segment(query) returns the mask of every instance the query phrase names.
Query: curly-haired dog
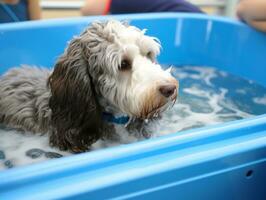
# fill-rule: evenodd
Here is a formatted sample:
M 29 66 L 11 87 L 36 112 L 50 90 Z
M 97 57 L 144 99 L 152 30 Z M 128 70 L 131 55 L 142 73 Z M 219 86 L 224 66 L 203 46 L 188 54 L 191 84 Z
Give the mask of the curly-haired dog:
M 0 122 L 8 126 L 26 131 L 46 133 L 50 134 L 50 145 L 58 147 L 62 150 L 69 150 L 75 152 L 80 152 L 88 150 L 91 144 L 110 131 L 102 113 L 108 113 L 113 115 L 126 114 L 130 119 L 137 119 L 141 121 L 155 117 L 175 102 L 177 96 L 178 86 L 177 80 L 171 75 L 169 70 L 163 70 L 160 65 L 156 63 L 156 57 L 161 49 L 157 39 L 145 35 L 145 31 L 142 31 L 135 27 L 114 20 L 112 21 L 92 23 L 81 35 L 71 40 L 64 53 L 57 62 L 53 71 L 32 67 L 23 67 L 11 69 L 0 78 Z M 129 127 L 134 127 L 134 120 Z

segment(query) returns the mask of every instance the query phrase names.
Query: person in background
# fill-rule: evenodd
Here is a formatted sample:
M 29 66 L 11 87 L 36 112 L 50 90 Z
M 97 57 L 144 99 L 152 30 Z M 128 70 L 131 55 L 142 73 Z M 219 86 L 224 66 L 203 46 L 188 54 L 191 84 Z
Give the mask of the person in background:
M 0 0 L 0 23 L 13 22 L 17 22 L 31 20 L 37 20 L 41 18 L 41 9 L 39 4 L 39 0 Z
M 255 28 L 261 31 L 262 31 L 266 32 L 266 0 L 240 0 L 237 6 L 237 10 L 236 11 L 239 18 Z
M 184 0 L 85 0 L 85 3 L 81 10 L 82 15 L 100 15 L 113 14 L 136 13 L 159 12 L 184 12 L 203 13 L 198 7 Z

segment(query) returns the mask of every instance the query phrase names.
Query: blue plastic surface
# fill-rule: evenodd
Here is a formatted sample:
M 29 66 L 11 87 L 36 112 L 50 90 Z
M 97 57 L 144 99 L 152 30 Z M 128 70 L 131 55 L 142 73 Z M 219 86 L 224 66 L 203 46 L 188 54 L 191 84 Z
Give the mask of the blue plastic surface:
M 112 199 L 237 199 L 241 200 L 250 199 L 254 200 L 258 199 L 266 200 L 266 114 L 256 117 L 213 126 L 176 133 L 166 136 L 141 142 L 73 156 L 38 164 L 0 172 L 0 199 Z M 212 66 L 255 81 L 266 86 L 266 35 L 255 30 L 241 23 L 222 18 L 201 15 L 175 14 L 124 15 L 112 17 L 120 19 L 130 19 L 132 24 L 142 28 L 148 28 L 148 34 L 158 37 L 161 41 L 163 50 L 159 60 L 162 64 Z M 11 67 L 22 64 L 28 64 L 52 67 L 56 59 L 62 52 L 68 40 L 82 31 L 87 24 L 96 19 L 106 19 L 106 17 L 90 17 L 64 20 L 51 20 L 39 22 L 28 22 L 0 25 L 0 74 Z

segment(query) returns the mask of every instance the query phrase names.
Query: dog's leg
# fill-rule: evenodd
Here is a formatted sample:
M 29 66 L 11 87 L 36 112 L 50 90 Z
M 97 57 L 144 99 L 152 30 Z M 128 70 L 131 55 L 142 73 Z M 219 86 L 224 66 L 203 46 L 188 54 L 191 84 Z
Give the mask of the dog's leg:
M 74 153 L 76 153 L 85 152 L 89 150 L 89 146 L 96 141 L 87 139 L 87 140 L 81 137 L 80 134 L 78 134 L 77 130 L 72 130 L 74 129 L 66 131 L 65 130 L 64 134 L 58 134 L 56 130 L 52 131 L 50 137 L 50 141 L 49 141 L 51 146 L 57 147 L 61 150 L 65 151 L 68 150 Z

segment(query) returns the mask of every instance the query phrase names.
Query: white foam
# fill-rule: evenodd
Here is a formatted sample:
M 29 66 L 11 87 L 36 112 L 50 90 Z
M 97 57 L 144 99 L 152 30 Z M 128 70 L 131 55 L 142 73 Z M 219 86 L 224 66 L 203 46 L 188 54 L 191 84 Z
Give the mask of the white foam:
M 244 89 L 237 89 L 236 92 L 240 94 L 247 94 L 246 90 Z
M 265 95 L 261 97 L 257 97 L 253 98 L 253 101 L 258 104 L 266 105 L 266 95 Z
M 253 115 L 242 110 L 232 101 L 228 100 L 226 97 L 230 88 L 217 87 L 212 82 L 213 79 L 220 76 L 228 78 L 230 76 L 225 72 L 219 72 L 213 68 L 203 67 L 186 67 L 182 68 L 176 68 L 172 70 L 180 81 L 180 94 L 178 102 L 169 110 L 164 113 L 159 121 L 149 123 L 148 130 L 152 133 L 152 137 L 157 137 L 168 134 L 179 132 L 183 130 L 215 124 L 238 119 L 251 117 Z M 25 156 L 25 152 L 30 149 L 36 148 L 59 153 L 65 156 L 72 155 L 68 152 L 62 152 L 55 148 L 51 148 L 48 143 L 48 136 L 46 135 L 42 136 L 29 133 L 22 134 L 13 130 L 0 130 L 0 150 L 4 150 L 6 158 L 11 161 L 16 166 L 24 165 L 43 161 L 47 159 L 43 156 L 39 158 L 33 159 Z M 116 135 L 114 135 L 113 139 L 105 140 L 99 140 L 94 144 L 92 146 L 91 150 L 95 150 L 135 142 L 146 139 L 137 133 L 131 133 L 127 132 L 125 126 L 121 125 L 115 125 Z M 266 95 L 254 98 L 253 101 L 259 104 L 266 105 Z M 192 79 L 194 82 L 183 87 L 183 83 L 188 79 Z M 3 163 L 5 161 L 1 160 L 0 168 L 5 169 L 6 168 Z M 240 89 L 236 93 L 244 93 L 244 90 Z
M 206 67 L 194 67 L 186 66 L 188 67 L 179 68 L 175 68 L 177 76 L 178 79 L 191 78 L 197 80 L 204 80 L 207 85 L 212 86 L 214 85 L 211 82 L 212 79 L 216 77 L 217 77 L 217 75 L 214 68 Z M 193 74 L 190 74 L 182 71 L 185 69 L 186 70 L 194 70 L 192 71 L 197 72 L 197 74 L 191 73 Z M 223 72 L 224 75 L 226 75 L 226 72 Z
M 48 159 L 43 156 L 35 159 L 31 159 L 31 158 L 26 156 L 26 152 L 27 150 L 36 148 L 45 150 L 46 152 L 50 151 L 62 154 L 63 156 L 70 155 L 70 153 L 61 151 L 55 148 L 49 147 L 48 136 L 46 135 L 35 134 L 29 133 L 23 133 L 13 130 L 0 130 L 0 150 L 4 150 L 5 155 L 6 159 L 4 160 L 0 160 L 0 168 L 4 168 L 4 164 L 5 160 L 7 160 L 11 161 L 13 165 L 17 166 L 29 164 L 46 160 Z

